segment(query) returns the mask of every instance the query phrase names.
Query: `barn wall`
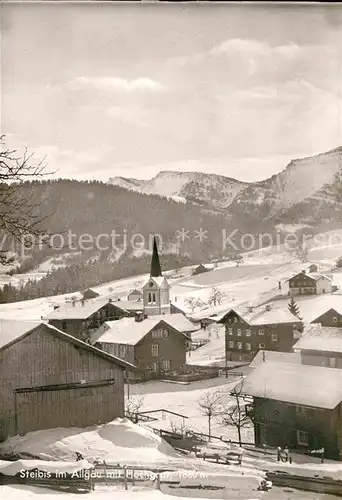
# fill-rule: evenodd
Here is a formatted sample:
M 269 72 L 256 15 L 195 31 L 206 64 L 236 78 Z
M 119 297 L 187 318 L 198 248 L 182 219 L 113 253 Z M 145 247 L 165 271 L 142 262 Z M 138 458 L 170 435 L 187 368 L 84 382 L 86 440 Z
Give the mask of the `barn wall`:
M 111 419 L 124 414 L 124 397 L 123 372 L 121 368 L 93 353 L 88 352 L 54 336 L 50 333 L 45 325 L 41 325 L 28 336 L 7 348 L 0 351 L 0 440 L 15 434 L 15 401 L 13 389 L 79 382 L 83 380 L 88 381 L 97 381 L 109 379 L 115 379 L 110 407 Z M 98 410 L 94 407 L 101 404 L 103 387 L 99 387 L 92 403 L 88 405 L 89 421 L 93 419 L 95 424 L 98 419 Z M 69 400 L 69 393 L 65 392 L 64 397 L 65 415 L 70 411 L 70 405 L 77 403 Z M 61 395 L 56 393 L 55 406 L 62 404 Z M 108 415 L 105 407 L 103 412 Z

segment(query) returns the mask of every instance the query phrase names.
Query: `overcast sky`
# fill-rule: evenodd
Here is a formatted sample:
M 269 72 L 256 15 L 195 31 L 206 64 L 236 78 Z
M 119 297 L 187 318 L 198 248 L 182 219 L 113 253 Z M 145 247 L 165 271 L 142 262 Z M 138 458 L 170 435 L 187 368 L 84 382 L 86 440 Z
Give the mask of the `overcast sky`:
M 342 144 L 342 6 L 318 5 L 296 6 L 291 5 L 173 4 L 35 4 L 2 4 L 2 132 L 7 134 L 7 144 L 14 147 L 26 145 L 40 155 L 47 154 L 50 169 L 58 169 L 58 176 L 65 177 L 106 180 L 111 176 L 148 178 L 165 169 L 212 172 L 248 181 L 263 179 L 284 169 L 291 159 L 326 151 Z

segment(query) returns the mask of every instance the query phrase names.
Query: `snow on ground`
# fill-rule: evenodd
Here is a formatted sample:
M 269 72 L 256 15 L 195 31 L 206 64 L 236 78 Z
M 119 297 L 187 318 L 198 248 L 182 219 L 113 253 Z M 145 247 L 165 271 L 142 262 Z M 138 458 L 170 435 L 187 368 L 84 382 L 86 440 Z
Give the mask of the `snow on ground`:
M 180 458 L 175 450 L 150 429 L 137 425 L 126 419 L 117 419 L 109 423 L 84 429 L 72 428 L 63 428 L 43 430 L 29 433 L 24 436 L 18 436 L 7 439 L 0 447 L 1 451 L 5 453 L 18 452 L 25 452 L 43 459 L 50 458 L 56 460 L 71 461 L 75 460 L 76 452 L 80 452 L 86 460 L 92 461 L 96 458 L 112 463 L 150 463 L 167 462 Z
M 208 433 L 208 418 L 202 413 L 198 404 L 199 400 L 208 393 L 219 393 L 226 402 L 232 401 L 229 393 L 239 380 L 226 379 L 224 376 L 212 379 L 204 380 L 186 385 L 180 385 L 163 382 L 153 382 L 131 385 L 130 390 L 130 395 L 136 395 L 143 398 L 143 404 L 140 411 L 146 411 L 160 409 L 166 409 L 188 417 L 184 422 L 185 427 L 198 432 Z M 154 428 L 169 430 L 175 426 L 179 428 L 183 423 L 183 418 L 165 413 L 164 415 L 160 414 L 152 415 L 161 419 L 145 424 Z M 222 436 L 226 439 L 237 440 L 237 435 L 235 427 L 222 427 L 218 419 L 214 418 L 212 424 L 212 434 L 218 436 Z M 252 428 L 245 428 L 243 431 L 243 439 L 248 442 L 253 442 L 253 432 Z

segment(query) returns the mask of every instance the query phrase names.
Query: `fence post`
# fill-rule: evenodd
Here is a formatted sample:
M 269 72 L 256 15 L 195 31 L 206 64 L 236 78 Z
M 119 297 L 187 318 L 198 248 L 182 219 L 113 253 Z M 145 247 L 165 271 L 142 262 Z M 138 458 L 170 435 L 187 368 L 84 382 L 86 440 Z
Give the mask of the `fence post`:
M 160 473 L 158 468 L 157 471 L 157 489 L 160 490 Z
M 126 466 L 125 464 L 123 468 L 124 474 L 124 482 L 125 490 L 129 489 L 128 488 L 127 481 L 127 471 Z
M 135 486 L 135 470 L 133 467 L 132 472 L 132 486 Z

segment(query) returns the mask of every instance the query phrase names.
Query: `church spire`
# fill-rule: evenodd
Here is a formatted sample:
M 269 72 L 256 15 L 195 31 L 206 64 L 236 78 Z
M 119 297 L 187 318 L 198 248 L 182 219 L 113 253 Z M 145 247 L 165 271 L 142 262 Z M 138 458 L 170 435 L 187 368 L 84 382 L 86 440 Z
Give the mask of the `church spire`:
M 159 259 L 158 251 L 157 246 L 156 238 L 154 235 L 153 248 L 153 252 L 152 256 L 150 273 L 150 277 L 158 277 L 162 276 L 161 267 Z

